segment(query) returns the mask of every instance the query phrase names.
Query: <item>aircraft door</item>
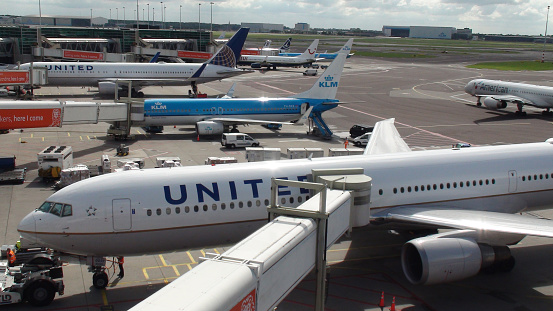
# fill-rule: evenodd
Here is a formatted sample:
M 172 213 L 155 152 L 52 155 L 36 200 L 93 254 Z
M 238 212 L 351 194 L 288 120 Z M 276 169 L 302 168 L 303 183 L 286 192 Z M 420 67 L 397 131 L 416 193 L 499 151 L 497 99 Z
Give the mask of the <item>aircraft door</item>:
M 216 107 L 212 107 L 211 110 L 212 115 L 216 115 L 217 113 L 217 108 Z
M 512 170 L 508 172 L 509 178 L 509 187 L 508 191 L 512 193 L 517 191 L 517 174 L 515 170 Z
M 301 108 L 301 115 L 305 114 L 305 113 L 309 108 L 309 103 L 302 103 Z
M 112 202 L 113 227 L 115 231 L 130 230 L 132 225 L 131 214 L 131 203 L 130 199 L 114 199 Z

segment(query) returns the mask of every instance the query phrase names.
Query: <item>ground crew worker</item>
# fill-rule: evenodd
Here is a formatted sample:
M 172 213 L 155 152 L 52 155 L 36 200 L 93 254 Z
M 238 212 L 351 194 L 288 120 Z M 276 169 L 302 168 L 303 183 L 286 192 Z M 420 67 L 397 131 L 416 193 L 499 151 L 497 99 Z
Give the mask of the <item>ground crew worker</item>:
M 119 278 L 123 278 L 124 276 L 124 266 L 123 268 L 124 261 L 124 257 L 122 256 L 118 256 L 120 257 L 117 257 L 119 268 L 120 271 L 118 275 Z
M 344 148 L 347 149 L 349 142 L 347 137 L 344 144 Z
M 16 257 L 14 251 L 10 248 L 8 248 L 7 251 L 8 263 L 10 267 L 13 267 L 15 265 Z

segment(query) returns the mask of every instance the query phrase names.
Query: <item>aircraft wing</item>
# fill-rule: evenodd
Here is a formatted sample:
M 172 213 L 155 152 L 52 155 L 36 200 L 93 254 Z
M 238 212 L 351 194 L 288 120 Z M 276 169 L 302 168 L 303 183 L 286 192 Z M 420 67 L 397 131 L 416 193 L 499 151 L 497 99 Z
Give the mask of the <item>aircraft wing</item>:
M 527 99 L 512 95 L 480 95 L 477 97 L 485 98 L 490 97 L 488 98 L 492 98 L 496 100 L 510 102 L 515 103 L 519 103 L 527 105 L 532 105 L 534 107 L 535 103 Z
M 369 155 L 391 153 L 412 151 L 401 137 L 394 124 L 395 118 L 384 120 L 376 123 L 366 148 L 365 147 L 364 155 Z
M 267 124 L 276 124 L 289 125 L 293 125 L 294 123 L 289 122 L 285 122 L 271 121 L 265 120 L 243 119 L 237 118 L 223 117 L 216 117 L 212 118 L 207 118 L 203 120 L 207 121 L 211 121 L 220 122 L 226 125 L 250 124 L 256 124 L 260 125 Z
M 469 229 L 479 231 L 490 231 L 504 233 L 548 237 L 553 238 L 553 221 L 519 214 L 511 214 L 495 212 L 468 210 L 456 209 L 444 207 L 427 206 L 429 207 L 397 207 L 387 211 L 383 217 L 376 218 L 381 221 L 402 222 L 435 226 L 460 229 Z

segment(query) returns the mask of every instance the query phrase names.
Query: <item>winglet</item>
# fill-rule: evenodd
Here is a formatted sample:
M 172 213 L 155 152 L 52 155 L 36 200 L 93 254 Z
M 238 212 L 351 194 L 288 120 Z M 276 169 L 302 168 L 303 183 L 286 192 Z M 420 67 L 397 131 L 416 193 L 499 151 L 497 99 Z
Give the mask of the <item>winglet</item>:
M 250 28 L 240 28 L 232 37 L 211 59 L 206 62 L 210 64 L 217 65 L 234 68 L 239 60 L 241 51 L 246 40 Z
M 233 98 L 234 93 L 236 84 L 237 83 L 233 83 L 232 85 L 226 94 L 221 98 Z
M 409 147 L 401 137 L 394 124 L 396 118 L 392 118 L 383 120 L 376 123 L 366 148 L 365 147 L 364 155 L 384 154 L 411 151 Z
M 159 56 L 161 52 L 157 52 L 152 58 L 149 62 L 150 63 L 156 63 L 158 60 Z
M 335 99 L 341 75 L 343 70 L 347 55 L 339 53 L 336 57 L 326 70 L 321 75 L 312 87 L 308 90 L 302 93 L 291 96 L 291 97 L 296 98 L 328 99 Z
M 310 59 L 314 59 L 316 55 L 315 53 L 316 53 L 319 41 L 319 39 L 315 39 L 311 44 L 301 55 L 297 56 L 299 58 Z

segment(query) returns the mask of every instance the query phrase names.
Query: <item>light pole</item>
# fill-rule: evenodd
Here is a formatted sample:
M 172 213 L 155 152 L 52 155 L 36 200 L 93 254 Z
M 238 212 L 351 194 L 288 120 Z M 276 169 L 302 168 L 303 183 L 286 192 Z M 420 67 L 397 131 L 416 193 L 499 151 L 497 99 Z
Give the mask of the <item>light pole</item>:
M 110 15 L 109 21 L 110 20 L 109 22 L 111 23 L 112 16 L 111 11 L 112 13 L 112 9 L 111 8 L 109 9 Z
M 91 28 L 93 24 L 92 23 L 93 9 L 90 9 L 90 14 L 91 12 L 90 17 L 90 26 Z
M 124 23 L 126 26 L 126 11 L 124 6 L 121 8 L 123 8 L 124 14 Z
M 547 14 L 545 30 L 544 39 L 544 43 L 542 57 L 542 61 L 541 61 L 543 64 L 545 57 L 545 47 L 547 39 L 547 34 L 548 22 L 548 18 L 550 6 L 547 6 Z
M 212 34 L 213 32 L 213 16 L 212 11 L 214 2 L 210 2 L 211 8 L 210 6 L 211 10 L 210 14 L 211 16 L 211 26 L 210 29 Z
M 119 22 L 118 19 L 118 8 L 116 8 L 116 27 L 118 23 Z
M 139 1 L 137 0 L 136 5 L 137 3 L 136 14 L 136 28 L 138 32 L 139 26 Z
M 199 21 L 198 28 L 199 36 L 198 49 L 200 49 L 201 39 L 201 3 L 199 3 Z
M 155 9 L 153 6 L 152 10 L 153 14 L 152 21 L 152 26 L 155 26 Z
M 163 9 L 164 23 L 164 27 L 165 29 L 165 25 L 166 13 L 166 6 L 164 6 Z
M 148 15 L 147 13 L 148 17 L 148 30 L 150 28 L 149 21 L 150 23 L 149 14 L 149 4 L 148 2 L 147 7 Z
M 161 8 L 161 27 L 162 29 L 164 28 L 163 21 L 164 23 L 163 8 L 163 2 L 160 2 Z
M 180 30 L 182 30 L 182 12 L 181 14 L 182 9 L 182 5 L 180 5 L 179 8 L 179 22 Z

